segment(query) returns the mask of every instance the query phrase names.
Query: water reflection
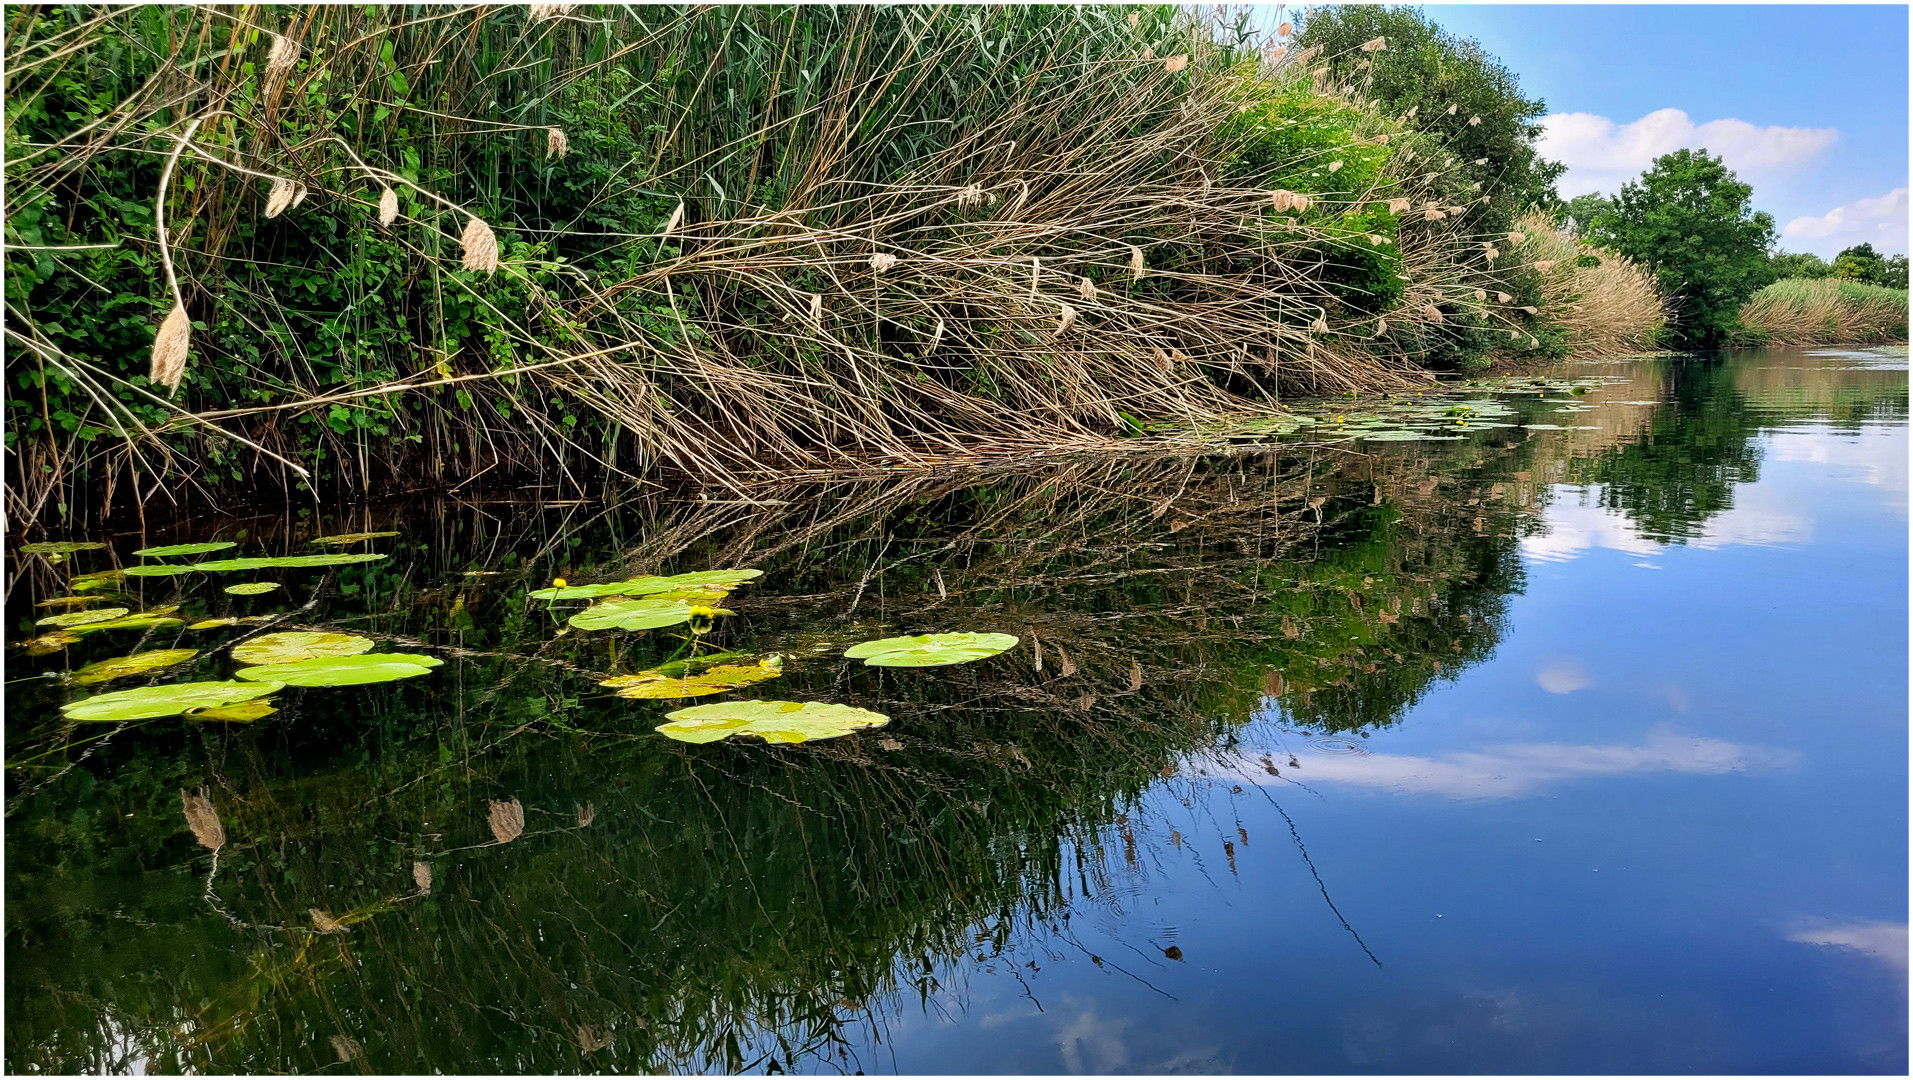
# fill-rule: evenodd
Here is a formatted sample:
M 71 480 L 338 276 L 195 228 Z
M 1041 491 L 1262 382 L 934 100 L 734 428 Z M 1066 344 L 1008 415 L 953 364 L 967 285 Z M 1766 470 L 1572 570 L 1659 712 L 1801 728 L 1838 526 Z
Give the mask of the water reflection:
M 1072 461 L 1035 470 L 841 483 L 760 495 L 597 507 L 455 502 L 359 511 L 346 520 L 279 516 L 219 527 L 273 554 L 325 531 L 399 529 L 394 560 L 293 579 L 291 628 L 339 628 L 447 656 L 432 678 L 363 689 L 303 692 L 267 723 L 74 729 L 49 719 L 66 691 L 52 682 L 15 682 L 8 711 L 7 1064 L 11 1071 L 214 1071 L 517 1072 L 886 1068 L 882 1046 L 924 1012 L 962 1014 L 967 980 L 1073 960 L 1170 998 L 1155 982 L 1182 960 L 1173 926 L 1115 956 L 1092 955 L 1069 920 L 1116 919 L 1166 877 L 1229 879 L 1251 834 L 1210 801 L 1216 791 L 1304 797 L 1335 785 L 1483 800 L 1532 796 L 1574 781 L 1647 774 L 1716 775 L 1791 768 L 1791 750 L 1666 730 L 1641 741 L 1505 741 L 1467 750 L 1413 755 L 1370 745 L 1431 693 L 1497 652 L 1530 554 L 1586 548 L 1538 546 L 1571 484 L 1642 554 L 1706 539 L 1762 468 L 1760 433 L 1809 420 L 1832 429 L 1905 419 L 1905 374 L 1788 353 L 1788 362 L 1666 362 L 1602 369 L 1627 379 L 1582 413 L 1592 431 L 1512 426 L 1459 442 Z M 606 697 L 596 680 L 656 664 L 676 642 L 565 633 L 523 594 L 557 576 L 579 581 L 724 566 L 767 569 L 708 641 L 791 656 L 777 694 L 879 708 L 894 719 L 884 736 L 787 747 L 668 744 L 650 733 L 662 708 Z M 1146 1056 L 1128 1045 L 1133 1019 L 1064 995 L 1048 1035 L 1063 1068 L 1098 1071 L 1220 1062 L 1206 1043 Z M 835 659 L 844 644 L 871 636 L 953 629 L 1015 632 L 1025 645 L 989 663 L 927 672 L 870 669 Z M 210 617 L 239 602 L 184 578 L 127 583 L 135 599 Z M 229 838 L 216 871 L 181 819 L 179 790 L 207 788 Z M 8 624 L 29 629 L 35 599 L 59 595 L 65 568 L 18 558 Z M 1299 883 L 1368 951 L 1286 810 Z M 1352 1064 L 1391 1062 L 1392 1018 L 1347 1032 Z M 1532 677 L 1553 696 L 1593 685 L 1580 660 L 1558 659 Z M 109 655 L 123 640 L 13 664 L 15 679 Z M 491 802 L 521 803 L 524 835 L 497 844 L 487 822 Z M 225 674 L 209 648 L 230 629 L 192 634 L 195 679 Z M 1825 930 L 1819 943 L 1853 947 L 1865 934 Z M 1524 419 L 1547 424 L 1552 402 L 1521 403 Z M 1207 817 L 1170 826 L 1164 802 Z M 325 933 L 314 908 L 348 925 Z

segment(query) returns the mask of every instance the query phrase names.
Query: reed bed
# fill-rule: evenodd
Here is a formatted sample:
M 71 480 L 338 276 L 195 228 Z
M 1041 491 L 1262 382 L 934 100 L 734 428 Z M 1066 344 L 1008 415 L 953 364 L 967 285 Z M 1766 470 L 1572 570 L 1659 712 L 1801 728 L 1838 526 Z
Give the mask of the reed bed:
M 1778 345 L 1871 344 L 1908 341 L 1908 291 L 1831 278 L 1809 279 L 1796 278 L 1779 280 L 1761 289 L 1743 307 L 1739 316 L 1748 341 Z
M 1653 274 L 1630 259 L 1577 239 L 1563 231 L 1546 214 L 1531 212 L 1517 221 L 1521 241 L 1509 244 L 1516 255 L 1539 275 L 1538 321 L 1557 337 L 1561 348 L 1576 355 L 1618 356 L 1653 348 L 1668 319 L 1668 306 L 1658 290 Z
M 10 17 L 7 195 L 54 243 L 8 255 L 10 274 L 34 268 L 7 314 L 7 337 L 63 401 L 10 401 L 8 428 L 23 435 L 7 473 L 8 512 L 20 523 L 153 500 L 307 489 L 348 493 L 532 479 L 572 489 L 671 475 L 732 487 L 793 471 L 903 467 L 1113 446 L 1137 422 L 1277 409 L 1282 395 L 1380 391 L 1409 384 L 1466 338 L 1533 339 L 1533 315 L 1506 301 L 1515 267 L 1437 188 L 1454 163 L 1435 140 L 1371 109 L 1311 54 L 1248 35 L 1246 14 L 1165 8 L 655 8 L 546 5 L 520 8 L 18 8 Z M 85 279 L 133 313 L 101 347 L 84 329 Z M 107 72 L 98 116 L 65 125 L 35 108 L 89 92 L 75 72 Z M 140 308 L 186 313 L 140 343 Z M 111 56 L 147 55 L 115 84 Z M 109 254 L 68 254 L 66 245 L 103 238 Z

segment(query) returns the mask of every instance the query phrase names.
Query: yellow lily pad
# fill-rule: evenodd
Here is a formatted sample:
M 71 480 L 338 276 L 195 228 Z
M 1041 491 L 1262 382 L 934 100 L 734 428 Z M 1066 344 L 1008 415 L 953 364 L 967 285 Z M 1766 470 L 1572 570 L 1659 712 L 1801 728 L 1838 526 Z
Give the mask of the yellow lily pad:
M 287 664 L 319 658 L 356 656 L 367 652 L 375 645 L 372 639 L 355 635 L 332 632 L 302 632 L 294 631 L 267 634 L 234 646 L 232 652 L 235 661 L 250 665 L 266 665 Z
M 46 655 L 63 650 L 79 641 L 80 637 L 69 630 L 59 630 L 21 642 L 21 646 L 28 655 Z
M 86 665 L 75 672 L 71 681 L 81 685 L 90 685 L 128 676 L 141 674 L 185 662 L 199 654 L 196 649 L 172 649 L 168 650 L 152 650 L 99 661 Z
M 107 544 L 99 542 L 40 542 L 21 545 L 14 549 L 22 553 L 50 555 L 55 554 L 63 555 L 85 550 L 93 550 L 105 548 Z
M 335 546 L 340 546 L 367 541 L 374 539 L 399 536 L 397 531 L 377 531 L 375 532 L 360 532 L 319 537 L 311 539 L 308 543 Z
M 222 590 L 229 594 L 247 596 L 269 593 L 282 587 L 278 582 L 250 582 L 227 586 Z
M 64 596 L 38 601 L 35 607 L 55 607 L 59 608 L 84 606 L 85 605 L 105 602 L 106 597 L 92 596 Z
M 77 592 L 91 591 L 123 580 L 125 576 L 124 572 L 118 569 L 113 569 L 74 576 L 68 582 L 70 588 Z
M 532 599 L 553 600 L 596 598 L 611 596 L 642 597 L 688 590 L 729 589 L 762 576 L 762 570 L 744 569 L 693 572 L 665 577 L 641 577 L 618 582 L 589 585 L 556 587 L 537 590 L 528 594 Z
M 103 630 L 126 629 L 154 629 L 170 625 L 175 626 L 183 624 L 183 620 L 164 616 L 154 613 L 138 613 L 110 621 L 83 624 L 68 628 L 71 633 L 85 634 Z
M 219 707 L 187 710 L 184 714 L 187 718 L 197 720 L 231 722 L 251 722 L 277 712 L 277 708 L 267 699 L 261 698 L 232 705 Z
M 679 741 L 702 744 L 734 736 L 756 736 L 770 743 L 796 743 L 838 737 L 860 730 L 885 726 L 890 718 L 874 711 L 833 703 L 749 700 L 693 706 L 666 714 L 669 722 L 657 726 L 657 731 Z
M 720 664 L 704 666 L 695 672 L 686 670 L 682 665 L 667 665 L 633 675 L 616 677 L 600 684 L 617 689 L 619 697 L 638 699 L 664 699 L 703 696 L 727 691 L 769 680 L 782 674 L 781 657 L 769 657 L 755 664 Z M 668 671 L 673 667 L 679 668 L 676 672 Z

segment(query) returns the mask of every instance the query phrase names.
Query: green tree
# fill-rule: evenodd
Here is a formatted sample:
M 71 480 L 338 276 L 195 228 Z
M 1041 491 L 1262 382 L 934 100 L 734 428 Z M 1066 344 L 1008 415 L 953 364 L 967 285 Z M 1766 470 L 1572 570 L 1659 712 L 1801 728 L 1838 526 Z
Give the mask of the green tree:
M 1831 276 L 1861 282 L 1866 284 L 1883 285 L 1887 283 L 1888 272 L 1886 260 L 1876 252 L 1870 243 L 1862 243 L 1842 250 L 1835 258 L 1831 267 Z
M 1770 268 L 1773 281 L 1791 278 L 1820 279 L 1833 275 L 1833 267 L 1821 258 L 1811 253 L 1795 253 L 1776 251 L 1770 259 Z
M 1321 59 L 1341 82 L 1362 86 L 1364 94 L 1397 116 L 1416 111 L 1412 122 L 1437 138 L 1457 160 L 1450 173 L 1459 191 L 1478 183 L 1489 200 L 1484 227 L 1497 229 L 1531 206 L 1558 203 L 1553 184 L 1565 167 L 1539 157 L 1534 145 L 1542 131 L 1538 121 L 1547 111 L 1543 100 L 1524 96 L 1514 73 L 1472 39 L 1458 38 L 1440 28 L 1417 8 L 1341 5 L 1317 9 L 1302 17 L 1296 41 L 1301 48 L 1321 47 Z M 1384 37 L 1387 48 L 1377 52 L 1362 52 L 1362 43 Z
M 1908 289 L 1908 255 L 1902 254 L 1885 259 L 1885 276 L 1882 282 L 1886 287 L 1904 290 Z
M 1573 197 L 1561 207 L 1560 216 L 1564 221 L 1572 222 L 1574 232 L 1584 235 L 1599 227 L 1596 223 L 1611 217 L 1615 207 L 1614 199 L 1595 193 Z
M 1772 278 L 1769 253 L 1775 237 L 1772 215 L 1751 209 L 1751 189 L 1706 150 L 1682 150 L 1660 157 L 1641 177 L 1622 186 L 1612 213 L 1595 221 L 1588 236 L 1596 242 L 1655 270 L 1662 293 L 1673 299 L 1675 331 L 1687 345 L 1710 347 L 1720 344 L 1737 327 L 1739 306 Z

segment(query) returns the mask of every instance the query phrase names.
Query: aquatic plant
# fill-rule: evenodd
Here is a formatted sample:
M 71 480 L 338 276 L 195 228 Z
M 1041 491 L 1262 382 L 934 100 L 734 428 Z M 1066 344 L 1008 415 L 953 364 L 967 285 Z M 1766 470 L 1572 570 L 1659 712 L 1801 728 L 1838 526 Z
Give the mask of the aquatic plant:
M 874 711 L 833 703 L 749 700 L 687 707 L 667 714 L 667 723 L 658 726 L 656 730 L 680 742 L 707 743 L 731 737 L 755 736 L 769 743 L 791 744 L 839 737 L 888 724 L 888 717 Z

